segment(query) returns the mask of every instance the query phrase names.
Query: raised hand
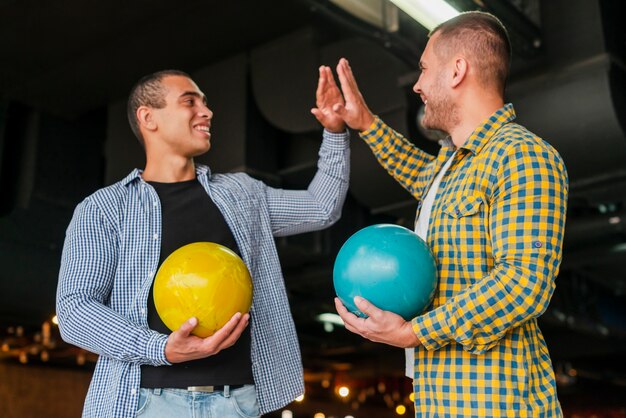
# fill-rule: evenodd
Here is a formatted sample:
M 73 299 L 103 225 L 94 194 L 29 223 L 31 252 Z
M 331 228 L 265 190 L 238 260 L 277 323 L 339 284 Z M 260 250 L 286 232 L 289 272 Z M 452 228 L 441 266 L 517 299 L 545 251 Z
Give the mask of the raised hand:
M 339 299 L 335 297 L 335 304 L 337 312 L 344 322 L 346 329 L 372 341 L 403 348 L 414 347 L 420 345 L 420 341 L 415 334 L 412 329 L 411 323 L 406 321 L 400 316 L 392 312 L 381 310 L 363 298 L 357 296 L 354 299 L 356 305 L 360 311 L 369 316 L 366 318 L 360 318 L 348 311 Z
M 371 125 L 374 120 L 374 116 L 366 104 L 360 91 L 348 62 L 345 58 L 341 58 L 337 66 L 337 70 L 345 103 L 343 102 L 333 105 L 333 111 L 340 116 L 350 128 L 360 131 L 364 131 Z
M 231 346 L 238 340 L 249 321 L 249 314 L 236 313 L 226 324 L 212 335 L 206 338 L 202 338 L 191 335 L 191 331 L 197 326 L 198 322 L 197 318 L 191 318 L 181 325 L 179 329 L 171 333 L 167 340 L 165 348 L 165 353 L 167 360 L 171 363 L 178 363 L 207 357 L 216 354 L 222 350 Z
M 318 85 L 316 93 L 316 107 L 311 109 L 311 113 L 313 114 L 326 130 L 333 132 L 343 132 L 345 129 L 345 124 L 342 118 L 332 110 L 333 106 L 339 104 L 343 105 L 344 101 L 340 91 L 336 84 L 330 68 L 322 65 L 319 69 L 319 76 Z

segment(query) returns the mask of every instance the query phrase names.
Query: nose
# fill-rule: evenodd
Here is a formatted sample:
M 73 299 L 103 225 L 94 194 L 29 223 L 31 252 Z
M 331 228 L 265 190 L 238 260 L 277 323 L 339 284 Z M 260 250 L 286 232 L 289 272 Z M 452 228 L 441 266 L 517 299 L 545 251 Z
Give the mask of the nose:
M 205 118 L 209 120 L 212 119 L 213 113 L 208 107 L 207 105 L 202 104 L 199 109 L 198 114 L 201 117 Z
M 421 83 L 420 85 L 421 77 L 421 73 L 417 81 L 414 85 L 413 87 L 413 91 L 417 94 L 421 94 L 422 90 L 421 89 Z

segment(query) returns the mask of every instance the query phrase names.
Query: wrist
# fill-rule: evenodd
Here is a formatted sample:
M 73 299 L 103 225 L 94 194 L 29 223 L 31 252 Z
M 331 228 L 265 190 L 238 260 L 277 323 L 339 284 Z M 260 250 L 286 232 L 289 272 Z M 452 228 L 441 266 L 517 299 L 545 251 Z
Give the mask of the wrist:
M 403 333 L 405 337 L 404 339 L 405 343 L 404 348 L 410 348 L 419 346 L 421 343 L 419 339 L 413 330 L 411 322 L 408 321 L 403 324 L 404 329 Z
M 368 113 L 364 118 L 362 122 L 361 126 L 358 127 L 359 132 L 364 132 L 369 130 L 373 123 L 374 123 L 375 119 L 374 115 L 370 113 Z

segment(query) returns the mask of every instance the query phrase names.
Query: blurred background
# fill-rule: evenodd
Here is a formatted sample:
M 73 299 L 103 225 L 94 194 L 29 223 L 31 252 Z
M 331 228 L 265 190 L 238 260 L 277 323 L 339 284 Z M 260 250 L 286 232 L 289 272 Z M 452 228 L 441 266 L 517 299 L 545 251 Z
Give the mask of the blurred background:
M 192 0 L 78 1 L 0 0 L 0 359 L 0 417 L 79 417 L 96 356 L 62 342 L 54 319 L 55 292 L 64 234 L 76 204 L 95 190 L 116 181 L 144 163 L 142 149 L 132 135 L 125 116 L 126 97 L 132 84 L 145 74 L 170 67 L 189 72 L 204 92 L 214 113 L 211 151 L 198 160 L 219 172 L 242 171 L 282 188 L 305 188 L 315 172 L 321 129 L 311 114 L 319 64 L 334 66 L 340 57 L 348 58 L 370 108 L 397 130 L 431 153 L 438 152 L 437 136 L 418 127 L 422 102 L 411 90 L 432 20 L 396 0 Z M 567 417 L 626 417 L 626 228 L 626 54 L 625 5 L 619 0 L 447 0 L 456 11 L 485 10 L 497 15 L 509 29 L 515 52 L 506 99 L 514 103 L 519 121 L 551 143 L 565 159 L 571 184 L 563 262 L 550 308 L 540 320 L 554 364 L 562 406 Z M 417 203 L 380 168 L 368 148 L 353 134 L 351 184 L 342 219 L 328 230 L 276 240 L 304 357 L 306 397 L 268 416 L 286 418 L 381 418 L 413 415 L 410 381 L 403 377 L 403 351 L 356 338 L 326 314 L 333 313 L 332 261 L 345 240 L 360 228 L 377 223 L 394 223 L 412 228 Z

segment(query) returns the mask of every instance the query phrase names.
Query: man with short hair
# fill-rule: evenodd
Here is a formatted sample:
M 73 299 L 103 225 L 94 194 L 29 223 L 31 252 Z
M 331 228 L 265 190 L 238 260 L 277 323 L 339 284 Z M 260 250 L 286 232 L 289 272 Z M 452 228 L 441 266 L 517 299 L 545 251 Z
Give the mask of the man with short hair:
M 325 86 L 327 69 L 321 68 L 315 115 L 325 128 L 317 172 L 307 190 L 292 191 L 273 188 L 244 174 L 212 174 L 208 167 L 194 163 L 194 157 L 206 153 L 211 145 L 212 113 L 202 92 L 187 74 L 179 71 L 163 71 L 142 78 L 132 90 L 128 103 L 129 123 L 146 150 L 146 169 L 136 169 L 121 181 L 96 192 L 79 204 L 67 231 L 58 286 L 57 309 L 60 330 L 64 340 L 100 355 L 83 410 L 84 417 L 175 417 L 180 416 L 253 417 L 282 407 L 304 392 L 300 352 L 273 237 L 323 229 L 338 220 L 348 186 L 349 158 L 348 135 L 343 122 L 328 107 L 342 98 L 337 87 Z M 157 314 L 152 293 L 153 280 L 159 267 L 170 253 L 188 243 L 211 241 L 226 246 L 242 257 L 253 279 L 254 292 L 251 313 L 238 312 L 211 337 L 201 338 L 191 334 L 199 319 L 191 318 L 176 331 L 170 332 Z
M 342 58 L 337 68 L 345 103 L 338 103 L 332 108 L 351 128 L 356 129 L 388 172 L 420 201 L 414 230 L 430 245 L 438 267 L 438 286 L 431 308 L 409 322 L 391 312 L 381 310 L 362 298 L 355 298 L 356 306 L 369 317 L 361 318 L 350 313 L 337 298 L 336 306 L 348 329 L 371 340 L 408 349 L 407 369 L 414 383 L 416 417 L 479 417 L 507 416 L 516 417 L 553 417 L 562 415 L 557 396 L 553 368 L 537 319 L 546 309 L 552 295 L 561 259 L 568 186 L 566 170 L 562 159 L 550 145 L 515 122 L 515 110 L 503 98 L 511 51 L 506 30 L 497 18 L 486 13 L 468 12 L 449 20 L 433 30 L 420 61 L 421 74 L 413 89 L 422 99 L 425 109 L 423 124 L 426 128 L 444 131 L 448 135 L 436 157 L 423 152 L 372 114 L 365 103 L 347 61 Z

